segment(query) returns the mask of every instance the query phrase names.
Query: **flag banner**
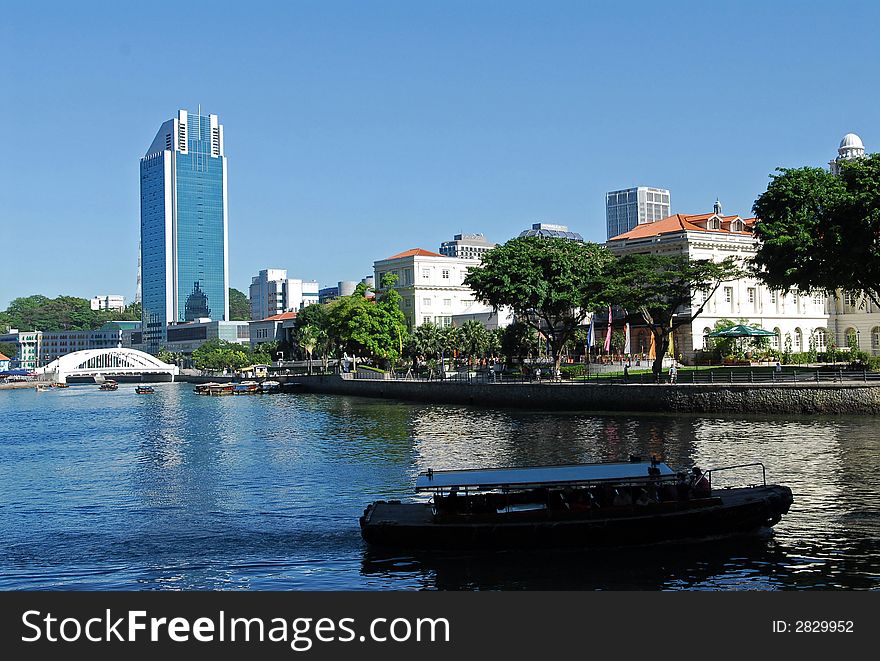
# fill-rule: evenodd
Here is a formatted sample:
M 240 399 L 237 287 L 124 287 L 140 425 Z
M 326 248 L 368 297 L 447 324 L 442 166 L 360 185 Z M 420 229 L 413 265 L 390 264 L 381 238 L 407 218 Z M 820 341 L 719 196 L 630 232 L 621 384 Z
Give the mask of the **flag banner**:
M 592 347 L 594 343 L 594 334 L 595 330 L 594 319 L 594 315 L 591 314 L 591 318 L 590 323 L 588 334 L 587 345 L 588 348 Z
M 625 340 L 624 353 L 627 355 L 631 355 L 631 333 L 630 324 L 626 322 L 624 331 L 625 333 Z
M 610 353 L 611 344 L 612 324 L 612 310 L 609 304 L 608 311 L 608 323 L 605 340 L 604 349 L 606 353 Z

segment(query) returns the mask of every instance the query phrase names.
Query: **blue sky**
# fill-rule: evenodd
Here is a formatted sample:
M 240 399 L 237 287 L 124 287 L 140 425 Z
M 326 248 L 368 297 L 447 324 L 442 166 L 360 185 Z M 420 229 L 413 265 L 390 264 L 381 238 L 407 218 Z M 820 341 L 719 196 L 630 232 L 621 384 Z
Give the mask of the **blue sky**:
M 846 131 L 860 134 L 869 152 L 878 150 L 880 40 L 872 32 L 880 22 L 877 3 L 741 2 L 712 7 L 703 2 L 326 2 L 280 3 L 21 3 L 5 6 L 0 31 L 0 211 L 4 241 L 0 272 L 0 310 L 18 295 L 134 295 L 139 227 L 138 163 L 162 122 L 183 108 L 218 114 L 223 125 L 229 166 L 230 283 L 243 291 L 260 268 L 287 268 L 291 277 L 315 278 L 325 285 L 370 274 L 373 261 L 416 246 L 432 250 L 458 232 L 481 232 L 501 243 L 537 221 L 562 223 L 593 241 L 605 241 L 604 192 L 635 184 L 670 188 L 674 212 L 705 213 L 719 196 L 726 212 L 747 215 L 775 167 L 826 164 Z

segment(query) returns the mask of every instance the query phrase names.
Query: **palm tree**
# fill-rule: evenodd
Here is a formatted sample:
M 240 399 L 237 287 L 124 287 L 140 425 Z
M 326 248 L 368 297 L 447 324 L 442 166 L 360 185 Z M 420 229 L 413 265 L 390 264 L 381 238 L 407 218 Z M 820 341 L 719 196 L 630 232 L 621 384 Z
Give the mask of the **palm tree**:
M 312 371 L 312 354 L 319 341 L 319 335 L 320 331 L 315 327 L 310 325 L 306 325 L 299 330 L 297 340 L 298 346 L 304 350 L 308 356 L 308 374 L 311 375 Z

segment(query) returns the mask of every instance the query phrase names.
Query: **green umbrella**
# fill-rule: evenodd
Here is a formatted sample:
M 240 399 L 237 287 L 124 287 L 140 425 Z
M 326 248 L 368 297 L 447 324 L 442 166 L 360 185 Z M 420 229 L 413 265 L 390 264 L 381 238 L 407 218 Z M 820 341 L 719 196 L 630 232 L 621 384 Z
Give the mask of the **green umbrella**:
M 731 338 L 756 337 L 762 337 L 777 336 L 775 332 L 749 326 L 743 325 L 737 325 L 726 329 L 716 331 L 708 334 L 708 337 Z

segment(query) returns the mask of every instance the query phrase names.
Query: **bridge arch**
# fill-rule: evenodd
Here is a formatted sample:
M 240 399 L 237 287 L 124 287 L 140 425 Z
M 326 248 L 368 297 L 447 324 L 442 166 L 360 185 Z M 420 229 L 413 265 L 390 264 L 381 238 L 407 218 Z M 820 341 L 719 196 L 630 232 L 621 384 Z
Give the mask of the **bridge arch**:
M 177 366 L 164 363 L 151 354 L 129 348 L 109 348 L 84 350 L 70 353 L 60 357 L 36 371 L 64 382 L 70 376 L 83 377 L 100 375 L 108 377 L 127 375 L 176 375 L 180 372 Z

